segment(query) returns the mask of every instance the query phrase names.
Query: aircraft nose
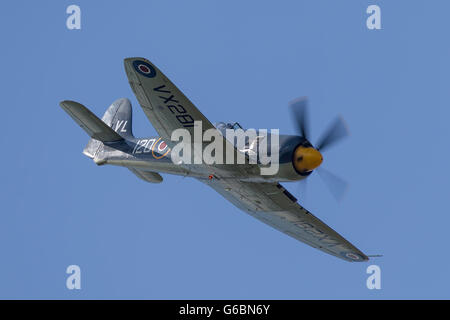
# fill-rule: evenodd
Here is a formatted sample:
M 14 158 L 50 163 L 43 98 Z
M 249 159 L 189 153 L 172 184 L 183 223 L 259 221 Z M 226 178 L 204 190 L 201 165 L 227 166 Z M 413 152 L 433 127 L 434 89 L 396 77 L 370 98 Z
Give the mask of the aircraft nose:
M 320 166 L 323 161 L 323 157 L 321 153 L 317 149 L 310 147 L 304 148 L 306 147 L 299 147 L 295 150 L 294 157 L 294 165 L 296 169 L 300 172 L 311 171 Z

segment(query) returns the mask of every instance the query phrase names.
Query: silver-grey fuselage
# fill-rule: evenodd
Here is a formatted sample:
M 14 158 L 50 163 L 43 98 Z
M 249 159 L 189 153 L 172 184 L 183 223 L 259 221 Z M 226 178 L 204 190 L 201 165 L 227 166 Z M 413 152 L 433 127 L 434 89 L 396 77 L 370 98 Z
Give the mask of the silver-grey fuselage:
M 96 164 L 101 165 L 107 164 L 119 166 L 145 171 L 164 173 L 197 178 L 208 178 L 217 177 L 222 179 L 227 178 L 239 179 L 243 181 L 262 182 L 296 181 L 307 177 L 298 174 L 293 167 L 290 154 L 296 145 L 300 144 L 302 139 L 297 136 L 279 135 L 280 149 L 279 166 L 276 175 L 261 175 L 261 165 L 257 163 L 255 164 L 244 164 L 246 176 L 242 176 L 242 172 L 238 173 L 228 170 L 221 170 L 222 167 L 228 164 L 215 164 L 213 173 L 210 167 L 203 164 L 175 164 L 172 160 L 171 153 L 172 151 L 168 144 L 159 137 L 154 137 L 138 138 L 130 137 L 123 141 L 112 143 L 99 143 L 94 146 L 87 145 L 84 153 L 93 159 Z

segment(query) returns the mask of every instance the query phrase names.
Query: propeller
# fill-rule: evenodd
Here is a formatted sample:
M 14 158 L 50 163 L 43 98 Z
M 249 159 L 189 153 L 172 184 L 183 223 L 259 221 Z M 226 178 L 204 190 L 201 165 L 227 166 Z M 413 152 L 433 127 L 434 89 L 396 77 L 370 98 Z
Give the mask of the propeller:
M 296 127 L 299 134 L 307 140 L 308 140 L 309 136 L 309 130 L 307 117 L 308 107 L 307 109 L 308 102 L 307 97 L 301 97 L 299 98 L 294 100 L 290 103 L 291 105 L 291 110 L 293 115 L 294 121 L 295 119 L 294 124 Z
M 323 151 L 334 145 L 341 140 L 349 135 L 348 128 L 343 118 L 339 116 L 333 121 L 320 137 L 315 147 L 309 140 L 310 136 L 308 114 L 308 101 L 307 97 L 301 97 L 290 102 L 290 106 L 295 126 L 299 135 L 303 137 L 307 142 L 307 147 L 298 147 L 294 152 L 294 166 L 301 174 L 304 169 L 306 174 L 310 174 L 316 167 L 320 176 L 330 192 L 336 199 L 337 201 L 341 200 L 348 188 L 348 183 L 329 171 L 319 166 L 323 159 L 319 151 Z M 306 189 L 306 183 L 304 183 L 302 189 Z
M 332 173 L 326 169 L 322 167 L 319 167 L 317 171 L 322 180 L 330 192 L 335 198 L 338 202 L 339 201 L 343 198 L 345 194 L 348 189 L 348 182 Z
M 345 122 L 341 116 L 338 116 L 324 133 L 319 140 L 316 145 L 316 149 L 322 151 L 327 148 L 331 146 L 340 140 L 348 136 L 349 134 L 348 128 Z

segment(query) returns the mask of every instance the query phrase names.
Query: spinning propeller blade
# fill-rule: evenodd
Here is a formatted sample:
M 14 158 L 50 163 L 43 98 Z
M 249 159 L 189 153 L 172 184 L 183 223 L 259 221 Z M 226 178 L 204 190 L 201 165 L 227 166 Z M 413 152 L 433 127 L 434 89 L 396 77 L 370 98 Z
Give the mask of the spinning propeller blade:
M 349 135 L 348 128 L 344 120 L 341 116 L 338 116 L 331 124 L 328 128 L 322 135 L 319 140 L 315 149 L 322 151 L 328 148 Z M 290 105 L 294 123 L 299 134 L 308 141 L 309 136 L 308 105 L 307 97 L 301 97 L 290 102 L 289 105 Z M 320 167 L 317 167 L 320 176 L 329 190 L 336 199 L 338 201 L 340 201 L 344 195 L 348 187 L 348 183 L 327 170 Z M 306 195 L 307 186 L 306 182 L 307 178 L 300 181 L 301 184 L 302 194 Z
M 322 167 L 319 167 L 317 171 L 330 192 L 335 198 L 338 202 L 342 200 L 343 197 L 348 189 L 348 182 L 330 172 Z
M 298 182 L 299 191 L 301 199 L 304 201 L 307 199 L 308 191 L 307 193 L 308 187 L 308 179 L 303 179 Z
M 294 120 L 294 124 L 296 127 L 298 133 L 308 141 L 309 133 L 308 109 L 307 105 L 308 105 L 307 97 L 301 97 L 290 102 L 291 110 Z
M 322 151 L 327 148 L 334 144 L 338 141 L 348 136 L 349 134 L 348 128 L 345 122 L 341 116 L 338 116 L 332 123 L 319 140 L 316 147 L 318 150 Z

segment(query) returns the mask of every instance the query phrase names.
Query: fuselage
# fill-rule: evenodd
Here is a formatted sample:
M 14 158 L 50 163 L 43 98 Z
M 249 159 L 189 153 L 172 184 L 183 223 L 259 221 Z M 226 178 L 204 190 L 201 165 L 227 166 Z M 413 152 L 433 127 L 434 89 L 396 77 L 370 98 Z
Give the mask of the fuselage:
M 257 145 L 254 141 L 258 139 L 258 135 L 252 139 L 247 139 L 244 146 L 239 146 L 237 141 L 230 141 L 235 147 L 235 152 L 240 153 L 246 156 L 246 162 L 241 165 L 246 168 L 244 172 L 237 170 L 235 171 L 225 170 L 226 162 L 220 163 L 215 163 L 211 166 L 202 161 L 201 163 L 175 163 L 172 159 L 172 149 L 169 144 L 174 145 L 171 142 L 167 143 L 159 137 L 129 138 L 119 143 L 103 144 L 99 146 L 93 158 L 98 165 L 108 164 L 149 171 L 201 178 L 209 178 L 214 177 L 222 179 L 239 179 L 244 181 L 265 182 L 294 181 L 303 179 L 308 175 L 300 175 L 295 169 L 292 163 L 293 151 L 299 145 L 303 142 L 302 137 L 289 135 L 278 135 L 268 134 L 266 138 L 269 142 L 267 147 L 270 151 L 270 143 L 276 139 L 279 145 L 277 151 L 279 154 L 276 164 L 266 164 L 265 167 L 269 165 L 276 165 L 277 167 L 275 174 L 267 175 L 261 175 L 261 168 L 265 166 L 258 161 L 259 151 Z M 253 163 L 249 161 L 251 157 L 254 159 Z M 222 134 L 224 133 L 218 128 Z

